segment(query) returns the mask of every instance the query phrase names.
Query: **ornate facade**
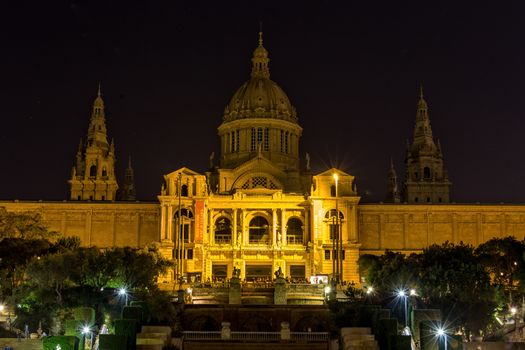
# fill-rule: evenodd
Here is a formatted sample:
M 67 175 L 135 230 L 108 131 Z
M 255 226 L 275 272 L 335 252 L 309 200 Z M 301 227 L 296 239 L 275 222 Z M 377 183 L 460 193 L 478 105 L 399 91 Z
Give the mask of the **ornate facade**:
M 171 282 L 183 275 L 205 279 L 231 277 L 234 268 L 240 269 L 241 278 L 270 278 L 279 266 L 286 276 L 298 279 L 334 274 L 342 279 L 359 282 L 357 260 L 360 254 L 368 253 L 379 254 L 388 249 L 408 253 L 420 251 L 431 244 L 445 242 L 479 244 L 494 237 L 514 236 L 523 240 L 525 229 L 525 205 L 463 205 L 449 204 L 450 182 L 444 166 L 440 144 L 434 142 L 426 102 L 421 91 L 418 104 L 413 141 L 407 146 L 406 163 L 406 178 L 400 191 L 397 182 L 397 175 L 392 163 L 388 176 L 388 204 L 360 204 L 353 176 L 334 168 L 319 174 L 312 174 L 308 154 L 304 162 L 300 162 L 299 140 L 302 132 L 297 113 L 284 91 L 270 78 L 269 57 L 260 33 L 259 44 L 253 53 L 251 77 L 235 93 L 225 109 L 222 122 L 217 129 L 221 147 L 217 163 L 211 155 L 209 169 L 202 173 L 183 167 L 164 176 L 164 183 L 156 203 L 133 202 L 135 193 L 132 165 L 127 169 L 121 198 L 131 201 L 114 202 L 118 187 L 115 175 L 115 151 L 113 143 L 108 144 L 103 101 L 100 92 L 94 102 L 86 143 L 81 142 L 70 181 L 71 202 L 34 202 L 2 201 L 0 205 L 9 211 L 39 211 L 50 228 L 71 236 L 79 236 L 84 245 L 101 247 L 158 245 L 164 255 L 177 261 L 177 267 L 162 282 Z

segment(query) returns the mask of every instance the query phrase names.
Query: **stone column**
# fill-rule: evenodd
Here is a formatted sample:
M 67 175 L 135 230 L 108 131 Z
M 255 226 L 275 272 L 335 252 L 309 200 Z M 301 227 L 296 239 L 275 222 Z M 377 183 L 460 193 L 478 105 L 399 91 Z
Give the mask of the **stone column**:
M 162 204 L 161 209 L 160 224 L 161 240 L 166 239 L 167 239 L 166 222 L 166 206 Z
M 212 209 L 209 209 L 208 212 L 208 226 L 209 238 L 209 242 L 211 245 L 215 245 L 215 229 L 214 231 L 215 226 L 213 220 L 213 218 L 214 214 Z
M 286 234 L 286 227 L 285 214 L 285 210 L 283 207 L 281 210 L 281 245 L 285 246 L 287 241 Z
M 272 209 L 272 246 L 274 246 L 275 247 L 277 243 L 277 220 L 276 209 Z
M 309 210 L 311 209 L 307 208 L 309 209 L 305 209 L 304 214 L 304 221 L 303 240 L 303 244 L 306 245 L 309 241 L 313 242 L 313 237 L 311 236 L 310 229 L 310 214 Z
M 233 234 L 232 241 L 232 245 L 235 246 L 237 245 L 237 224 L 237 209 L 233 209 L 233 227 L 232 236 Z
M 242 209 L 242 213 L 241 232 L 241 236 L 242 238 L 241 245 L 248 244 L 249 244 L 249 236 L 248 238 L 249 233 L 246 232 L 246 215 L 247 217 L 246 210 L 244 209 Z
M 170 204 L 167 209 L 167 216 L 166 235 L 166 239 L 173 241 L 173 208 Z

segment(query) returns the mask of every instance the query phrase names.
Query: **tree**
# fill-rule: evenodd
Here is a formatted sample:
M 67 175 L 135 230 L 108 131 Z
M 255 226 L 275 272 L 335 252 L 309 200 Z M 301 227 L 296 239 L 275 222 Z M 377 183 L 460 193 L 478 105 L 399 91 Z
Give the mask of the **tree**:
M 525 245 L 523 241 L 519 241 L 514 238 L 509 236 L 504 238 L 494 238 L 482 244 L 476 249 L 476 253 L 480 258 L 481 263 L 485 269 L 490 275 L 493 284 L 501 288 L 507 296 L 507 301 L 511 306 L 514 301 L 523 295 L 525 282 L 524 262 L 523 258 L 525 251 Z
M 59 234 L 55 231 L 51 231 L 43 224 L 41 215 L 39 213 L 31 212 L 7 212 L 4 208 L 0 208 L 0 240 L 7 238 L 38 239 L 45 239 L 49 240 L 57 238 Z

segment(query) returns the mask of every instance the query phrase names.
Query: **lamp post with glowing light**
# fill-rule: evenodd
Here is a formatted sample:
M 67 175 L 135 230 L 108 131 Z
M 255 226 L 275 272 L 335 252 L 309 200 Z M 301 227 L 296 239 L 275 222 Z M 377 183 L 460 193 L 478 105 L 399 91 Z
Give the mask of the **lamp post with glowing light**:
M 342 240 L 340 226 L 340 221 L 338 205 L 338 182 L 339 178 L 337 173 L 334 173 L 333 176 L 335 183 L 335 209 L 336 213 L 335 224 L 334 240 L 335 246 L 335 253 L 336 259 L 335 264 L 336 266 L 335 271 L 336 281 L 338 284 L 342 283 L 342 277 L 343 273 L 342 264 Z
M 120 296 L 124 296 L 125 298 L 125 302 L 124 306 L 127 306 L 128 302 L 128 294 L 126 289 L 124 288 L 120 288 L 118 292 L 118 293 Z
M 397 292 L 397 296 L 403 299 L 404 303 L 404 313 L 405 327 L 408 327 L 408 320 L 407 313 L 408 315 L 407 308 L 407 295 L 405 291 L 406 290 L 401 289 Z
M 444 350 L 447 350 L 447 335 L 444 329 L 442 328 L 438 328 L 436 332 L 437 337 L 439 338 L 443 338 L 444 342 Z

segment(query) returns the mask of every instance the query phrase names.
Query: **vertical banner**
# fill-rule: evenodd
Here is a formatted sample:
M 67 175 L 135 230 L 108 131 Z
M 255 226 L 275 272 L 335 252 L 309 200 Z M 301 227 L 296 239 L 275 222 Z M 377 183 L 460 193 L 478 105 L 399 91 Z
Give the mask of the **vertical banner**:
M 204 216 L 205 204 L 204 200 L 196 200 L 195 205 L 195 243 L 202 243 L 203 239 L 204 221 Z

